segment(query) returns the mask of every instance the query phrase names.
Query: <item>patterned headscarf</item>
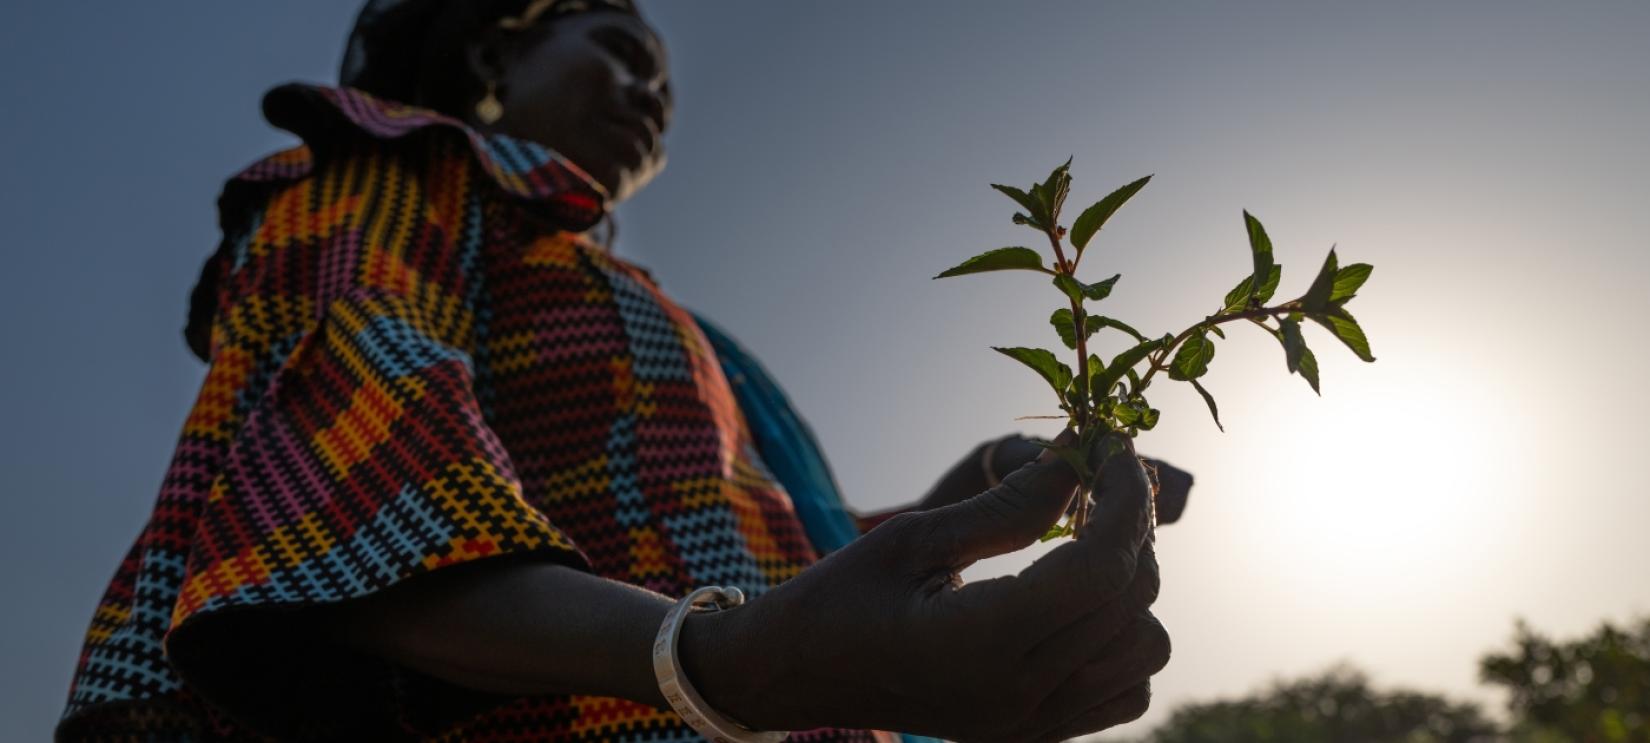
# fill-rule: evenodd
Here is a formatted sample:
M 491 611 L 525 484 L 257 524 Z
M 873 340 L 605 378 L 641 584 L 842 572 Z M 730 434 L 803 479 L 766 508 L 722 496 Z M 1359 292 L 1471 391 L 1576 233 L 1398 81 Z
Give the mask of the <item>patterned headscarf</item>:
M 361 89 L 383 98 L 411 103 L 417 92 L 421 56 L 432 25 L 451 2 L 476 2 L 478 15 L 509 29 L 525 28 L 544 18 L 594 10 L 610 10 L 640 15 L 633 0 L 369 0 L 360 12 L 350 35 L 339 78 L 340 85 Z

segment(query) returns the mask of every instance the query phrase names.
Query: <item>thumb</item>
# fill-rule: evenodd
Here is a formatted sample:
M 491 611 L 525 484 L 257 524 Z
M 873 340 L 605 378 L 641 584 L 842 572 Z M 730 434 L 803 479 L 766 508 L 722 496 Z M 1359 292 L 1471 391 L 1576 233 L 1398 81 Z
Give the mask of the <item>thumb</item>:
M 973 497 L 931 512 L 934 532 L 939 538 L 932 554 L 937 565 L 959 569 L 986 557 L 1008 553 L 1025 547 L 1042 537 L 1065 512 L 1080 480 L 1076 471 L 1050 449 L 1035 460 L 1013 471 L 996 486 Z M 1068 429 L 1053 441 L 1059 445 L 1070 445 L 1076 441 L 1076 434 Z
M 1133 553 L 1153 533 L 1155 519 L 1152 489 L 1145 471 L 1129 437 L 1116 434 L 1108 434 L 1098 443 L 1099 451 L 1107 454 L 1094 481 L 1096 508 L 1080 536 L 1100 538 L 1111 544 L 1127 545 Z

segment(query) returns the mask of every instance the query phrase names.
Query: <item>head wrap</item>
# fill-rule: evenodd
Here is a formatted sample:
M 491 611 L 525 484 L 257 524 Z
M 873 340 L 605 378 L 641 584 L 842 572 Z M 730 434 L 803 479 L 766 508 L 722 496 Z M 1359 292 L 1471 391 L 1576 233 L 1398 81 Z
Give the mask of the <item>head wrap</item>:
M 595 10 L 608 10 L 640 15 L 633 0 L 369 0 L 360 12 L 350 35 L 339 76 L 340 85 L 360 89 L 380 97 L 407 103 L 415 103 L 424 45 L 437 19 L 454 2 L 475 3 L 477 14 L 506 28 L 521 28 L 548 17 Z

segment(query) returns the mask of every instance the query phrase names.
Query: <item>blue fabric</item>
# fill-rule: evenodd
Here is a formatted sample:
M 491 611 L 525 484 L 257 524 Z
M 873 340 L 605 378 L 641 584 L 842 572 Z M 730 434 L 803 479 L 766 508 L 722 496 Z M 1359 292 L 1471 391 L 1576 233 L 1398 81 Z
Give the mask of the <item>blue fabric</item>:
M 712 344 L 748 423 L 759 454 L 773 475 L 787 491 L 811 544 L 821 555 L 841 548 L 858 536 L 856 522 L 843 503 L 838 486 L 811 430 L 794 411 L 784 393 L 756 360 L 726 334 L 694 312 L 696 321 Z

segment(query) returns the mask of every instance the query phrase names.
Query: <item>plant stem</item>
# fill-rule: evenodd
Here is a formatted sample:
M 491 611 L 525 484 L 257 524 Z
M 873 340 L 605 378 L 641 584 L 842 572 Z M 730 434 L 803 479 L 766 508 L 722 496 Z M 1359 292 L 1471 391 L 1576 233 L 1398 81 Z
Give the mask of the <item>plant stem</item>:
M 1083 388 L 1087 389 L 1089 378 L 1086 344 L 1086 313 L 1080 301 L 1069 297 L 1074 325 L 1073 329 L 1077 354 L 1077 374 L 1084 382 Z M 1056 226 L 1048 228 L 1046 232 L 1054 252 L 1060 272 L 1075 279 L 1076 261 L 1067 262 L 1061 244 L 1060 235 Z M 1086 491 L 1086 483 L 1080 483 L 1076 495 L 1078 501 L 1072 515 L 1072 527 L 1079 530 L 1086 521 L 1088 513 L 1088 497 Z M 1072 410 L 1079 442 L 1085 441 L 1084 434 L 1089 417 L 1089 399 L 1077 400 Z M 1088 390 L 1086 397 L 1093 397 L 1093 390 Z
M 1074 279 L 1075 264 L 1068 264 L 1064 255 L 1060 240 L 1056 233 L 1052 227 L 1045 230 L 1053 248 L 1054 253 L 1057 259 L 1057 265 L 1060 271 L 1068 275 L 1073 275 Z
M 1256 320 L 1299 311 L 1298 303 L 1292 301 L 1281 305 L 1221 315 L 1211 315 L 1174 337 L 1168 346 L 1160 350 L 1156 357 L 1151 360 L 1151 366 L 1141 379 L 1134 391 L 1138 392 L 1144 390 L 1157 371 L 1169 368 L 1166 361 L 1177 346 L 1194 333 L 1212 326 L 1239 320 Z

